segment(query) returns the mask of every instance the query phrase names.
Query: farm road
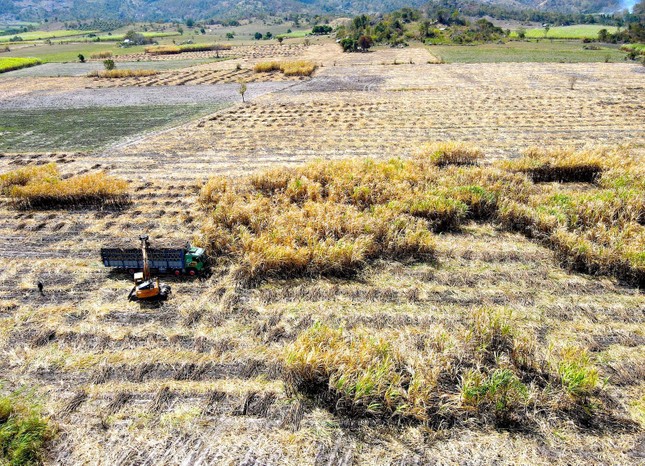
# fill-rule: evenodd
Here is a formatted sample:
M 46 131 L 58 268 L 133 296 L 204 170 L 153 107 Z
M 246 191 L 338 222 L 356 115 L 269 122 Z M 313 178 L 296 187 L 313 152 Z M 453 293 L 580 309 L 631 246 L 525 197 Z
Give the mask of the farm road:
M 238 84 L 217 84 L 209 85 L 154 87 L 140 87 L 67 90 L 53 93 L 45 91 L 38 91 L 18 96 L 3 96 L 0 92 L 0 107 L 7 110 L 24 110 L 46 108 L 66 109 L 75 108 L 111 107 L 134 106 L 223 103 L 234 102 L 240 100 Z M 294 84 L 289 82 L 267 82 L 263 83 L 249 83 L 246 95 L 248 100 L 273 92 L 281 90 Z

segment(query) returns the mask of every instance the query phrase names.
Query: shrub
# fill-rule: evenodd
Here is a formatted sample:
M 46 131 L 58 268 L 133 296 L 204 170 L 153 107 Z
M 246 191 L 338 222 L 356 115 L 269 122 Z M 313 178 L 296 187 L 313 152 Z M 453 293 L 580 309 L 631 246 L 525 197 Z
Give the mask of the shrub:
M 99 173 L 74 176 L 66 179 L 61 178 L 54 163 L 42 167 L 27 167 L 2 175 L 3 192 L 9 196 L 19 208 L 39 208 L 62 207 L 85 205 L 118 205 L 128 202 L 127 182 Z
M 46 419 L 42 418 L 37 407 L 27 403 L 19 398 L 17 394 L 6 396 L 0 396 L 0 463 L 12 466 L 38 464 L 42 462 L 46 443 L 53 437 L 54 431 Z
M 107 59 L 103 61 L 103 63 L 105 70 L 110 71 L 114 70 L 116 67 L 116 63 L 111 59 Z

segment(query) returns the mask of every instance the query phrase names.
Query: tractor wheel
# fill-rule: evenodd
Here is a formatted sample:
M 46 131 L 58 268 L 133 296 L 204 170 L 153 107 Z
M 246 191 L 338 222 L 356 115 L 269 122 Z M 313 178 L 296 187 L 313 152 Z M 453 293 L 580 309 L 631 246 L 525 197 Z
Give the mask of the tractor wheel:
M 191 277 L 196 275 L 196 271 L 194 269 L 190 269 L 188 272 L 188 273 Z
M 177 269 L 175 269 L 173 273 L 177 277 L 181 276 L 181 270 Z

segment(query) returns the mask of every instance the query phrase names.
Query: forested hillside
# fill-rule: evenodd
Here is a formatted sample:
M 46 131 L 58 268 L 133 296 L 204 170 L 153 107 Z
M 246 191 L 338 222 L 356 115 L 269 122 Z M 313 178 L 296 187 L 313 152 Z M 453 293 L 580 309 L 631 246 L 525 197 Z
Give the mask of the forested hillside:
M 289 13 L 325 13 L 340 14 L 375 13 L 391 11 L 405 6 L 420 7 L 428 2 L 424 0 L 234 0 L 0 0 L 0 17 L 24 20 L 38 20 L 53 17 L 63 20 L 92 18 L 157 21 L 161 20 L 204 19 L 216 17 L 227 18 L 236 18 L 262 14 L 279 15 Z M 520 8 L 527 8 L 570 13 L 575 12 L 590 13 L 614 11 L 619 8 L 622 0 L 491 0 L 481 3 Z

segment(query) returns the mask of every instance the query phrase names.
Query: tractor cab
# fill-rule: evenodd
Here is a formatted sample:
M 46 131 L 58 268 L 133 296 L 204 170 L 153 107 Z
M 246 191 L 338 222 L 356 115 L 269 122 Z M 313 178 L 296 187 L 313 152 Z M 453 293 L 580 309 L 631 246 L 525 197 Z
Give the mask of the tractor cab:
M 204 248 L 195 247 L 187 245 L 186 249 L 185 258 L 185 265 L 187 270 L 195 272 L 200 272 L 204 270 L 207 266 L 207 260 Z

